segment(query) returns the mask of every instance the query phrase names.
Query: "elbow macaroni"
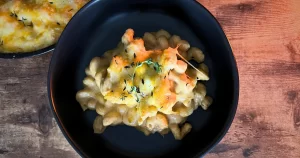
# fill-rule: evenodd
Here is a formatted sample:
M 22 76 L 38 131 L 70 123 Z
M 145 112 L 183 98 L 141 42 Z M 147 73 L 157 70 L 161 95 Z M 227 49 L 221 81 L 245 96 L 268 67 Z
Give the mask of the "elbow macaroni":
M 124 124 L 135 127 L 146 135 L 157 132 L 163 135 L 171 131 L 177 140 L 182 139 L 185 135 L 191 131 L 192 126 L 184 121 L 200 105 L 205 111 L 212 103 L 212 99 L 206 95 L 206 87 L 201 83 L 196 80 L 208 80 L 208 68 L 205 64 L 200 65 L 200 71 L 193 69 L 185 62 L 176 57 L 179 53 L 201 62 L 205 59 L 201 50 L 190 46 L 188 42 L 175 35 L 171 36 L 166 30 L 160 30 L 155 33 L 145 33 L 143 39 L 133 38 L 134 32 L 132 29 L 128 29 L 122 37 L 122 43 L 119 43 L 117 48 L 106 52 L 102 57 L 96 57 L 92 59 L 89 66 L 85 71 L 87 76 L 83 81 L 84 89 L 79 91 L 76 95 L 76 99 L 84 110 L 88 109 L 95 110 L 99 114 L 96 118 L 93 125 L 95 133 L 102 133 L 107 126 L 112 126 L 120 124 Z M 200 61 L 198 52 L 202 53 Z

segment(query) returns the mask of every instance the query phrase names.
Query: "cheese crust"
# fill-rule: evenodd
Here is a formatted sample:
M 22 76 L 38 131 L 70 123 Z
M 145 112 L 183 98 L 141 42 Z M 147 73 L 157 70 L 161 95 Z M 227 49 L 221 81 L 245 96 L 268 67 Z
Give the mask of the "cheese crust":
M 56 43 L 66 25 L 72 17 L 82 6 L 86 4 L 90 0 L 0 0 L 0 53 L 13 53 L 20 52 L 18 53 L 30 52 L 38 50 L 47 47 Z

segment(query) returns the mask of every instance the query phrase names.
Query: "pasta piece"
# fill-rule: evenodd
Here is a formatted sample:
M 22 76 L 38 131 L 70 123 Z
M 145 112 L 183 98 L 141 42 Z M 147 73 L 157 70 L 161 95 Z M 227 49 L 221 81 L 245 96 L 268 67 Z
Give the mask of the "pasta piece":
M 104 105 L 106 108 L 112 108 L 114 105 L 115 107 L 114 103 L 111 102 L 107 100 L 106 101 Z
M 181 116 L 182 117 L 186 117 L 192 114 L 194 109 L 190 106 L 191 107 L 187 107 L 182 103 L 178 102 L 173 106 L 172 111 L 173 111 L 177 114 Z
M 94 97 L 92 92 L 90 92 L 92 91 L 88 89 L 84 89 L 79 91 L 78 91 L 76 95 L 76 99 L 80 104 L 83 110 L 85 111 L 87 109 L 87 105 L 89 100 Z
M 117 108 L 118 112 L 122 115 L 127 112 L 128 108 L 125 104 L 121 104 L 123 105 L 118 105 Z
M 164 49 L 163 50 L 168 48 L 169 47 L 169 43 L 167 38 L 165 36 L 161 36 L 157 38 L 157 41 L 160 49 Z
M 167 119 L 163 114 L 159 113 L 155 116 L 150 117 L 147 119 L 146 126 L 148 130 L 153 132 L 153 133 L 158 131 L 158 132 L 163 130 L 167 128 L 168 128 L 168 121 Z
M 103 125 L 106 126 L 113 125 L 111 126 L 119 124 L 122 122 L 122 117 L 118 111 L 113 111 L 115 110 L 111 111 L 104 115 L 103 121 Z
M 112 50 L 108 50 L 110 51 L 106 51 L 103 55 L 103 58 L 105 58 L 110 61 L 112 60 L 110 59 L 112 59 L 114 55 L 117 55 L 113 53 L 115 52 Z
M 185 123 L 181 129 L 181 135 L 180 133 L 181 137 L 181 139 L 184 137 L 186 137 L 184 136 L 190 132 L 192 128 L 191 124 L 187 123 Z
M 190 46 L 190 44 L 185 40 L 180 40 L 178 44 L 180 45 L 179 48 L 179 50 L 185 52 L 189 50 Z
M 135 128 L 142 132 L 147 136 L 151 134 L 151 132 L 147 129 L 141 126 L 138 126 Z
M 133 39 L 134 31 L 131 29 L 127 29 L 125 33 L 122 37 L 122 43 L 126 45 L 128 45 L 132 40 L 133 42 Z
M 93 76 L 93 75 L 89 68 L 86 68 L 85 71 L 86 75 L 89 76 Z
M 167 115 L 168 120 L 169 124 L 179 124 L 185 121 L 185 118 L 179 115 L 171 114 L 172 115 Z
M 90 87 L 92 90 L 94 86 L 95 88 L 95 82 L 93 81 L 95 81 L 93 77 L 87 76 L 89 77 L 84 78 L 83 82 L 84 86 L 89 87 Z
M 173 134 L 175 139 L 177 140 L 181 140 L 186 134 L 190 132 L 192 127 L 189 123 L 185 123 L 181 129 L 179 128 L 178 124 L 172 124 L 170 125 L 170 129 Z
M 170 38 L 169 43 L 170 47 L 175 48 L 176 48 L 179 43 L 180 43 L 181 39 L 179 36 L 175 35 L 174 35 Z
M 98 89 L 97 85 L 95 81 L 95 78 L 93 78 L 89 76 L 87 77 L 83 80 L 83 82 L 84 86 L 96 92 L 99 92 L 99 87 Z
M 198 80 L 202 80 L 206 81 L 209 80 L 208 74 L 206 74 L 203 70 L 199 69 L 201 70 L 198 69 L 198 70 L 188 68 L 186 72 L 188 76 L 194 78 Z
M 139 115 L 136 108 L 132 108 L 128 110 L 127 113 L 126 112 L 123 116 L 123 120 L 124 124 L 128 125 L 129 126 L 136 126 L 139 118 L 141 117 Z
M 103 105 L 105 104 L 105 101 L 103 95 L 101 93 L 97 93 L 94 98 L 94 99 L 98 101 L 98 103 L 99 103 Z
M 90 99 L 87 104 L 87 108 L 90 110 L 95 110 L 96 108 L 97 101 L 93 99 Z
M 186 59 L 190 60 L 194 60 L 198 62 L 199 63 L 203 62 L 205 57 L 205 56 L 201 50 L 195 47 L 191 47 L 188 51 L 188 58 Z
M 165 129 L 159 132 L 162 136 L 169 133 L 170 129 L 168 128 Z
M 104 116 L 107 110 L 104 105 L 103 105 L 99 103 L 97 103 L 95 109 L 96 107 L 96 111 L 99 115 Z
M 107 72 L 105 69 L 101 69 L 103 70 L 100 70 L 100 72 L 96 73 L 95 78 L 95 82 L 97 86 L 97 89 L 100 90 L 101 86 L 103 83 L 106 76 Z
M 199 67 L 201 69 L 207 74 L 209 74 L 209 70 L 206 64 L 202 63 L 201 63 Z
M 101 70 L 102 70 L 103 67 L 107 67 L 109 64 L 111 62 L 103 58 L 97 57 L 96 57 L 92 59 L 90 63 L 89 69 L 92 76 L 95 77 L 96 73 Z
M 177 63 L 174 69 L 177 73 L 182 74 L 187 70 L 187 65 L 184 61 L 180 60 L 177 60 Z
M 145 120 L 149 117 L 155 116 L 157 114 L 157 110 L 156 106 L 142 105 L 139 108 L 140 116 L 141 116 L 139 120 L 138 121 L 138 125 L 142 125 L 144 121 Z
M 198 83 L 194 90 L 193 89 L 194 95 L 194 101 L 196 105 L 197 106 L 201 105 L 203 100 L 204 100 L 204 99 L 206 95 L 206 88 L 202 83 Z
M 154 35 L 148 32 L 144 33 L 143 39 L 145 43 L 145 47 L 148 49 L 153 49 L 156 45 L 157 40 L 156 39 Z
M 181 56 L 178 55 L 179 58 L 182 58 L 187 59 L 188 57 L 188 56 L 187 52 L 179 50 L 178 51 L 180 55 Z
M 106 127 L 104 126 L 103 125 L 103 120 L 102 116 L 100 116 L 98 115 L 94 121 L 93 125 L 94 133 L 101 134 L 99 133 L 103 133 Z
M 211 105 L 213 101 L 211 97 L 207 96 L 205 96 L 204 100 L 202 102 L 201 107 L 205 110 L 207 110 L 210 105 Z
M 181 135 L 180 130 L 178 124 L 171 124 L 169 127 L 171 131 L 174 136 L 175 139 L 177 140 L 181 140 Z
M 156 33 L 156 38 L 158 38 L 162 36 L 166 37 L 168 39 L 172 36 L 165 30 L 162 29 L 160 30 Z

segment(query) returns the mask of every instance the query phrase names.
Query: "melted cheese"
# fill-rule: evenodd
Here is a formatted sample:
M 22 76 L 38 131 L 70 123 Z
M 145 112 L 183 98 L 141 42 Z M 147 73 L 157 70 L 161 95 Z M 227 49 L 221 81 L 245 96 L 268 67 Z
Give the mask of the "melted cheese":
M 8 1 L 0 0 L 0 52 L 6 53 L 19 52 L 29 52 L 38 50 L 54 44 L 58 39 L 64 28 L 67 24 L 71 18 L 82 6 L 90 0 L 14 0 Z
M 83 82 L 85 88 L 77 93 L 76 98 L 84 110 L 89 109 L 94 110 L 103 117 L 103 121 L 98 117 L 94 123 L 95 133 L 104 132 L 101 129 L 111 125 L 115 125 L 123 123 L 129 126 L 134 126 L 145 133 L 147 135 L 151 133 L 157 132 L 164 134 L 171 130 L 176 139 L 182 139 L 191 129 L 191 125 L 185 124 L 180 130 L 178 125 L 184 122 L 187 117 L 200 105 L 206 96 L 206 91 L 205 86 L 197 82 L 197 75 L 189 75 L 190 71 L 197 73 L 198 71 L 188 68 L 187 63 L 178 58 L 178 47 L 174 48 L 146 50 L 144 44 L 145 40 L 138 38 L 134 38 L 134 30 L 128 29 L 122 37 L 122 42 L 116 49 L 106 52 L 103 57 L 96 57 L 92 59 L 89 66 L 86 70 L 87 76 Z M 207 99 L 207 106 L 212 102 Z M 206 75 L 204 79 L 209 78 Z

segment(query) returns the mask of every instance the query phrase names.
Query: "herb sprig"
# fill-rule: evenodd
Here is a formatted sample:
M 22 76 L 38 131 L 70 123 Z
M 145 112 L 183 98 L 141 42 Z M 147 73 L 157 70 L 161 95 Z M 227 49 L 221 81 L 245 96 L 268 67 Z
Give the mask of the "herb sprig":
M 130 68 L 130 66 L 133 67 L 135 66 L 134 70 L 132 75 L 128 74 L 132 81 L 135 77 L 136 73 L 135 73 L 137 69 L 143 65 L 144 64 L 149 65 L 147 66 L 152 66 L 154 70 L 158 73 L 161 73 L 162 71 L 162 66 L 157 62 L 152 61 L 152 59 L 150 58 L 142 62 L 137 62 L 136 65 L 133 61 L 131 64 L 124 67 L 126 69 Z M 138 94 L 141 94 L 143 98 L 144 97 L 144 93 L 140 91 L 139 87 L 133 85 L 128 92 L 130 94 L 134 92 L 135 94 L 137 104 L 138 102 L 139 104 L 141 100 Z M 125 97 L 123 93 L 120 99 L 123 100 L 125 100 L 126 96 Z M 124 82 L 126 86 L 127 82 L 124 78 Z M 144 84 L 144 79 L 142 79 L 142 84 Z M 153 92 L 151 92 L 151 96 L 153 96 Z M 124 91 L 126 88 L 126 87 L 122 90 Z M 116 64 L 118 63 L 115 60 Z
M 146 65 L 151 66 L 152 65 L 155 71 L 158 73 L 162 72 L 162 66 L 157 62 L 153 62 L 151 58 L 148 59 L 142 62 L 138 62 L 136 67 L 135 68 L 134 73 L 135 71 L 138 67 L 140 67 L 144 64 L 148 64 Z

